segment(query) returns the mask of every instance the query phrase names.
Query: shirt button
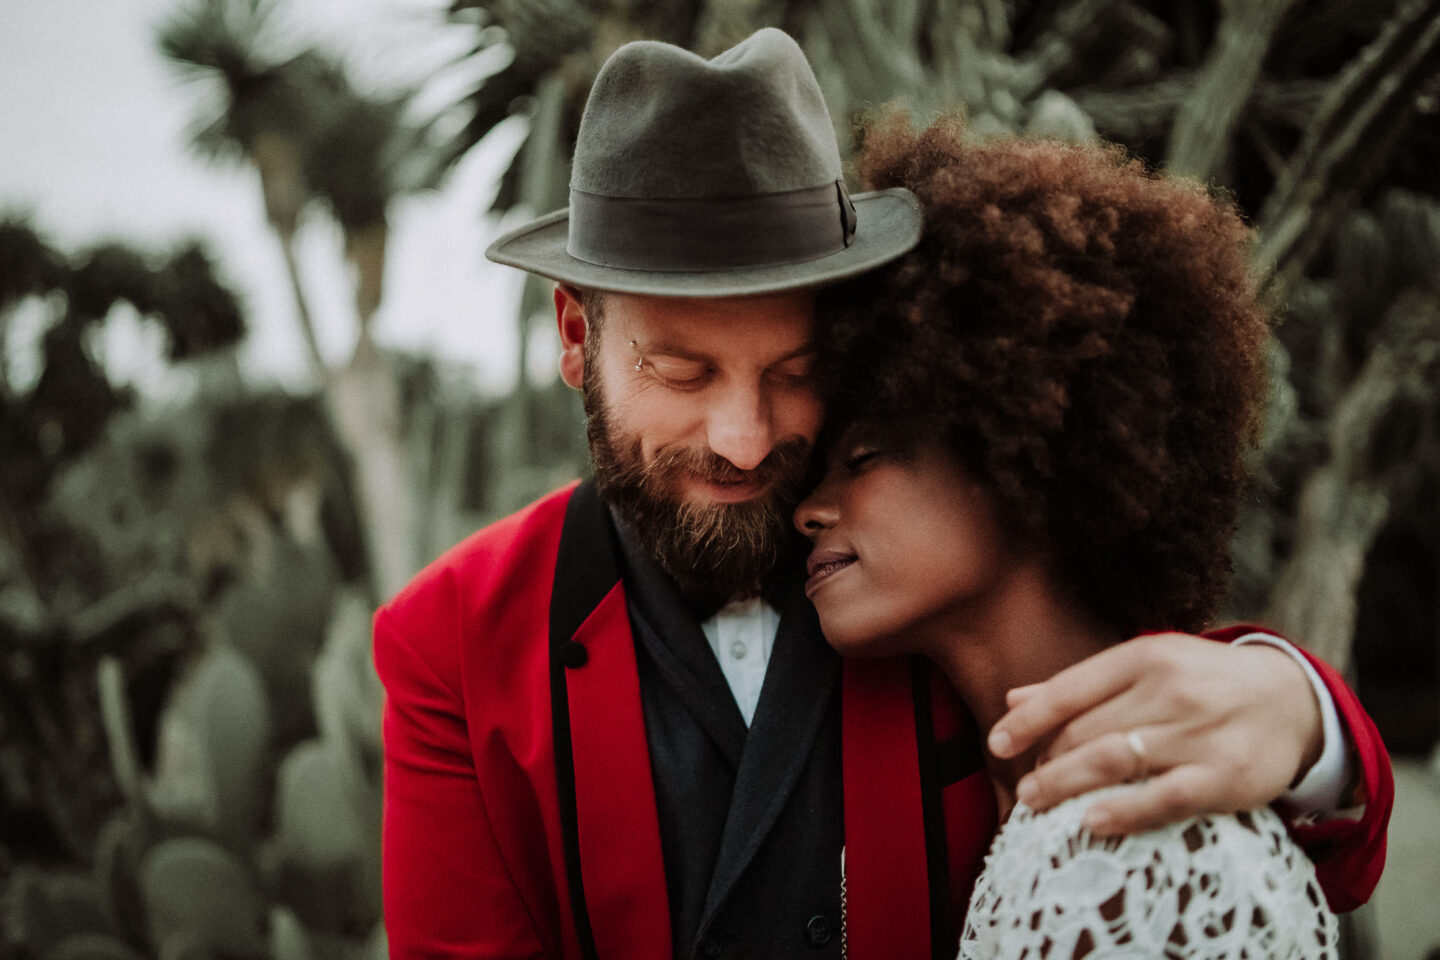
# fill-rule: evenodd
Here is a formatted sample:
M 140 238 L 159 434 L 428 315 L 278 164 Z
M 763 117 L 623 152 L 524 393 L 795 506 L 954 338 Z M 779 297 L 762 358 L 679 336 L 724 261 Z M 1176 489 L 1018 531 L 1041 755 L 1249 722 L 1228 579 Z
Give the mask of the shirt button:
M 829 943 L 833 935 L 831 922 L 825 916 L 816 915 L 809 920 L 806 927 L 806 935 L 811 946 L 817 948 L 822 947 Z
M 702 951 L 704 956 L 713 960 L 721 955 L 722 951 L 722 945 L 718 938 L 711 936 L 706 936 L 702 943 Z
M 741 640 L 734 640 L 730 647 L 730 652 L 735 659 L 740 659 L 744 657 L 748 649 L 747 644 Z

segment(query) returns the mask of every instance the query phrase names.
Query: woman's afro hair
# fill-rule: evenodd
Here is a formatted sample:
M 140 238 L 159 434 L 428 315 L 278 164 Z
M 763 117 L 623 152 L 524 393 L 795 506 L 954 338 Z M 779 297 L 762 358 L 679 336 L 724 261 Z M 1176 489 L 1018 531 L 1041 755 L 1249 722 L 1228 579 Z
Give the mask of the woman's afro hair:
M 1264 348 L 1268 327 L 1247 268 L 1247 230 L 1232 205 L 1212 198 L 1196 183 L 1157 177 L 1118 148 L 1020 140 L 967 143 L 962 120 L 951 117 L 915 134 L 906 118 L 892 112 L 863 131 L 862 174 L 872 188 L 903 186 L 917 194 L 926 217 L 923 238 L 916 250 L 884 269 L 821 293 L 821 380 L 834 425 L 868 421 L 886 424 L 896 435 L 939 439 L 969 473 L 992 491 L 1007 527 L 1046 546 L 1064 583 L 1121 631 L 1200 630 L 1212 618 L 1229 579 L 1229 547 L 1244 479 L 1243 453 L 1257 433 L 1257 411 L 1265 389 Z

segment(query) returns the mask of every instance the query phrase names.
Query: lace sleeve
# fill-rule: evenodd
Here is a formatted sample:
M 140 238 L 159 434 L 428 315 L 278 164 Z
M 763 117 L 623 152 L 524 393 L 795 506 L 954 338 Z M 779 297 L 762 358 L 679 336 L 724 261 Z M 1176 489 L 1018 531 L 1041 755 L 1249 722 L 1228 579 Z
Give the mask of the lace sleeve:
M 1230 816 L 1207 816 L 1124 838 L 1094 838 L 1080 826 L 1084 810 L 1107 791 L 1097 791 L 1040 814 L 1018 805 L 993 845 L 970 902 L 960 952 L 961 960 L 1148 958 L 1212 958 L 1216 960 L 1336 958 L 1337 928 L 1305 854 L 1290 840 L 1280 819 L 1268 808 Z

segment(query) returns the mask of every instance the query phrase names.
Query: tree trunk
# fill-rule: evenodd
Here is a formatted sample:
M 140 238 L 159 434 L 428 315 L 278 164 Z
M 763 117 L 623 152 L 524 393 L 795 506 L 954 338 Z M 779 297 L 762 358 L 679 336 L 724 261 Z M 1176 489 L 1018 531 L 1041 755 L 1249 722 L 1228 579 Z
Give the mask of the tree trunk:
M 1317 215 L 1335 216 L 1336 204 L 1324 202 L 1333 195 L 1341 176 L 1359 154 L 1365 154 L 1367 168 L 1374 171 L 1397 143 L 1399 131 L 1414 117 L 1416 88 L 1435 73 L 1434 54 L 1440 47 L 1440 0 L 1412 0 L 1401 7 L 1376 39 L 1355 57 L 1332 86 L 1289 164 L 1257 216 L 1260 237 L 1253 257 L 1259 271 L 1269 280 L 1303 268 L 1323 230 L 1314 229 Z M 1358 184 L 1346 183 L 1351 190 L 1360 189 Z
M 327 375 L 327 370 L 320 348 L 316 332 L 304 292 L 297 260 L 294 249 L 294 233 L 282 233 L 277 230 L 283 257 L 295 302 L 298 320 L 306 343 L 312 373 L 323 385 Z
M 1342 671 L 1349 668 L 1359 585 L 1367 553 L 1389 515 L 1391 497 L 1398 481 L 1413 462 L 1414 446 L 1423 440 L 1424 431 L 1416 425 L 1433 408 L 1440 391 L 1440 302 L 1432 295 L 1411 291 L 1398 299 L 1384 325 L 1391 336 L 1377 344 L 1360 373 L 1338 401 L 1330 421 L 1330 460 L 1305 480 L 1300 497 L 1294 549 L 1271 594 L 1265 620 L 1290 636 L 1303 640 L 1306 647 Z
M 1183 104 L 1175 120 L 1166 165 L 1170 172 L 1207 180 L 1220 171 L 1231 144 L 1236 123 L 1254 89 L 1273 36 L 1282 19 L 1295 0 L 1232 0 L 1222 5 L 1224 11 L 1213 50 L 1189 99 Z
M 416 527 L 417 504 L 414 484 L 409 474 L 401 436 L 402 413 L 400 391 L 394 368 L 366 331 L 362 331 L 353 357 L 348 366 L 331 377 L 325 391 L 326 404 L 341 441 L 353 462 L 359 511 L 364 521 L 374 586 L 382 600 L 393 596 L 418 570 Z
M 558 71 L 540 82 L 529 133 L 525 142 L 521 188 L 521 201 L 537 216 L 565 205 L 568 163 L 563 142 L 565 135 L 565 83 Z M 543 311 L 553 283 L 534 274 L 528 274 L 523 287 L 517 325 L 517 358 L 514 414 L 517 420 L 520 457 L 528 460 L 534 447 L 533 438 L 534 397 L 529 375 L 529 342 L 535 316 Z

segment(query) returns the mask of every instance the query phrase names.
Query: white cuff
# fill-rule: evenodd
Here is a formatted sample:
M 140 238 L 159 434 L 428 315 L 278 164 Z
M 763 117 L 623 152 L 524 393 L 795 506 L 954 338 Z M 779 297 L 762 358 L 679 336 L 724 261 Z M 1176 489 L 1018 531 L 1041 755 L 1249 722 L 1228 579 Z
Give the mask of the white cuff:
M 1346 749 L 1345 736 L 1333 698 L 1324 682 L 1307 658 L 1285 639 L 1269 633 L 1255 632 L 1238 637 L 1233 644 L 1262 643 L 1285 652 L 1302 668 L 1312 687 L 1321 711 L 1323 742 L 1321 755 L 1297 785 L 1285 793 L 1278 801 L 1295 819 L 1315 821 L 1341 817 L 1349 819 L 1355 815 L 1354 811 L 1340 809 L 1344 792 L 1352 777 L 1350 751 Z

